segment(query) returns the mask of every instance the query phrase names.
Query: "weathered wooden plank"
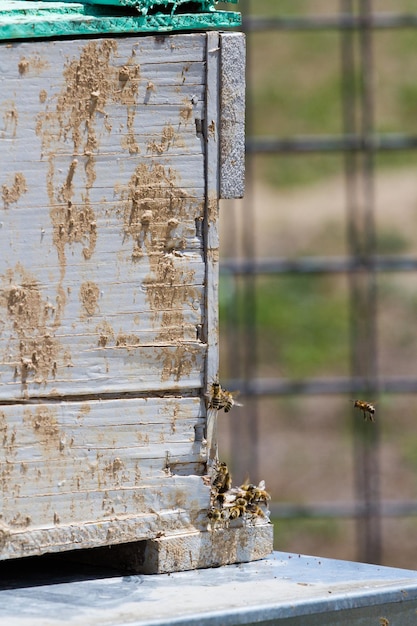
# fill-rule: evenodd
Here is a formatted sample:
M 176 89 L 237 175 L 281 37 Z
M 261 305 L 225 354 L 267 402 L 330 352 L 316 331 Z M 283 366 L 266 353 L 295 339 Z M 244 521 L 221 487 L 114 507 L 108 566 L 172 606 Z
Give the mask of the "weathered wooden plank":
M 107 490 L 84 495 L 70 503 L 65 494 L 59 497 L 46 496 L 19 500 L 19 507 L 14 509 L 14 515 L 5 513 L 0 524 L 0 559 L 80 547 L 92 547 L 109 543 L 117 543 L 148 538 L 160 534 L 194 528 L 205 528 L 207 524 L 207 510 L 210 498 L 210 491 L 200 476 L 172 476 L 153 484 L 146 485 L 142 488 Z
M 207 143 L 206 190 L 206 219 L 204 224 L 206 247 L 206 281 L 207 289 L 206 304 L 205 337 L 208 343 L 207 352 L 207 364 L 205 374 L 206 393 L 210 392 L 211 384 L 218 379 L 219 364 L 218 335 L 218 293 L 219 271 L 219 242 L 217 226 L 219 203 L 219 131 L 218 125 L 219 115 L 219 104 L 218 97 L 220 89 L 220 69 L 219 52 L 220 46 L 219 33 L 208 33 L 207 38 L 207 77 L 205 134 Z M 209 409 L 207 413 L 207 441 L 209 466 L 212 467 L 217 458 L 217 410 Z
M 144 481 L 144 485 L 133 487 L 126 487 L 116 484 L 112 487 L 79 492 L 78 497 L 74 497 L 74 493 L 32 494 L 28 497 L 2 496 L 2 526 L 10 529 L 27 528 L 29 533 L 32 528 L 53 526 L 57 524 L 65 525 L 112 519 L 121 517 L 151 514 L 159 511 L 181 509 L 186 510 L 191 517 L 207 518 L 207 509 L 209 505 L 209 494 L 201 477 L 189 476 L 173 476 L 151 481 Z
M 221 33 L 220 38 L 221 60 L 220 120 L 220 198 L 240 198 L 244 196 L 245 168 L 245 68 L 245 39 L 243 33 Z
M 1 367 L 1 378 L 0 397 L 3 401 L 24 398 L 72 396 L 113 393 L 198 389 L 203 387 L 203 377 L 206 350 L 205 345 L 198 342 L 173 345 L 162 345 L 159 350 L 152 346 L 120 346 L 91 349 L 84 354 L 77 355 L 76 351 L 68 355 L 63 347 L 55 338 L 46 335 L 38 338 L 33 342 L 38 356 L 38 365 L 34 364 L 30 351 L 26 352 L 26 344 L 18 347 L 22 354 L 20 358 L 12 358 Z M 79 364 L 76 368 L 72 362 L 73 355 L 78 357 Z
M 115 159 L 114 154 L 106 154 L 95 157 L 73 156 L 72 151 L 60 156 L 56 150 L 52 169 L 46 161 L 25 160 L 24 155 L 18 165 L 7 160 L 2 168 L 1 180 L 5 190 L 3 197 L 3 208 L 7 210 L 13 204 L 26 204 L 28 200 L 28 193 L 31 189 L 35 190 L 50 204 L 57 204 L 61 198 L 68 196 L 71 202 L 80 197 L 81 193 L 88 193 L 88 202 L 99 202 L 103 200 L 103 191 L 107 189 L 107 200 L 109 204 L 120 201 L 119 193 L 133 193 L 137 186 L 139 192 L 148 190 L 151 183 L 156 187 L 150 198 L 167 199 L 168 193 L 175 198 L 184 199 L 184 209 L 188 207 L 187 199 L 192 203 L 195 199 L 194 194 L 190 194 L 190 190 L 201 188 L 201 180 L 200 175 L 204 175 L 204 160 L 201 154 L 193 154 L 161 155 L 157 157 L 148 154 L 142 158 L 125 156 L 121 159 Z M 16 190 L 16 195 L 10 196 L 13 190 L 17 188 L 16 175 L 21 181 L 21 188 Z M 94 187 L 90 187 L 89 177 L 94 173 Z M 74 189 L 72 184 L 66 183 L 71 175 L 71 183 L 79 185 L 79 189 Z M 141 186 L 139 176 L 143 176 L 144 182 Z M 171 162 L 175 156 L 175 167 Z
M 20 77 L 14 80 L 12 99 L 4 101 L 6 131 L 12 138 L 2 170 L 3 208 L 0 241 L 7 253 L 0 262 L 0 307 L 4 310 L 2 363 L 0 369 L 0 397 L 4 400 L 26 397 L 196 388 L 200 386 L 206 349 L 199 336 L 204 304 L 204 268 L 202 232 L 199 225 L 203 215 L 204 146 L 188 118 L 201 103 L 199 99 L 182 115 L 185 104 L 152 106 L 152 115 L 143 103 L 144 120 L 131 107 L 137 104 L 139 84 L 152 95 L 155 90 L 141 77 L 138 56 L 132 55 L 131 43 L 103 40 L 99 42 L 60 42 L 58 47 L 43 44 L 35 55 L 25 57 L 18 45 L 5 51 L 12 53 L 11 65 Z M 174 84 L 180 92 L 189 79 L 199 74 L 200 89 L 205 79 L 204 61 L 162 64 L 162 56 L 159 63 L 149 63 L 162 93 L 165 81 L 171 94 Z M 166 115 L 168 107 L 188 144 L 174 146 L 178 127 L 170 135 Z M 25 131 L 31 128 L 30 120 L 36 120 L 36 136 Z M 33 103 L 33 111 L 20 106 L 20 102 Z M 158 120 L 157 135 L 152 136 L 154 119 Z M 34 141 L 22 152 L 23 141 Z M 54 65 L 56 77 L 48 69 Z
M 125 548 L 121 548 L 121 557 L 126 565 L 130 564 L 132 571 L 148 574 L 165 573 L 178 571 L 177 562 L 181 564 L 181 571 L 211 567 L 218 567 L 234 563 L 241 563 L 263 559 L 273 551 L 273 526 L 268 523 L 260 523 L 252 526 L 233 528 L 223 528 L 221 532 L 217 530 L 191 533 L 160 538 L 147 542 L 144 557 L 141 564 L 136 557 L 134 546 L 130 546 L 130 556 Z M 116 551 L 116 563 L 118 560 Z
M 207 495 L 199 505 L 194 492 L 192 504 L 184 499 L 190 491 L 189 483 L 173 481 L 171 471 L 182 456 L 184 465 L 195 460 L 200 455 L 192 452 L 196 435 L 195 426 L 202 426 L 203 405 L 200 398 L 142 398 L 125 401 L 122 409 L 120 400 L 26 406 L 4 406 L 1 410 L 2 419 L 1 432 L 5 462 L 0 464 L 2 471 L 2 523 L 0 531 L 6 536 L 13 530 L 25 530 L 26 541 L 24 554 L 34 554 L 30 541 L 32 527 L 67 524 L 76 532 L 75 525 L 89 520 L 157 511 L 173 507 L 173 493 L 177 494 L 185 510 L 194 512 L 194 516 L 207 506 Z M 138 443 L 136 448 L 126 447 L 128 434 L 133 442 L 135 430 Z M 31 431 L 38 440 L 38 451 L 29 440 Z M 148 528 L 142 519 L 139 530 L 147 537 Z M 148 465 L 142 461 L 148 458 L 152 459 L 152 475 Z M 19 541 L 13 539 L 13 551 L 18 551 Z M 51 537 L 48 551 L 55 548 Z M 116 535 L 120 534 L 120 527 L 117 523 Z M 111 428 L 117 422 L 119 429 Z M 80 456 L 81 448 L 86 453 Z M 185 436 L 187 443 L 181 444 Z
M 146 56 L 150 52 L 143 52 L 133 57 L 128 57 L 131 51 L 119 48 L 120 54 L 118 60 L 114 53 L 120 40 L 98 40 L 80 45 L 75 42 L 61 42 L 67 44 L 62 61 L 62 65 L 67 72 L 65 82 L 69 90 L 74 84 L 77 78 L 70 71 L 75 63 L 80 63 L 79 57 L 88 54 L 90 58 L 88 62 L 92 64 L 95 59 L 106 64 L 108 75 L 108 85 L 120 92 L 123 88 L 123 77 L 119 75 L 121 70 L 135 70 L 129 76 L 129 84 L 135 85 L 134 94 L 136 99 L 137 91 L 140 84 L 143 97 L 147 96 L 146 91 L 156 91 L 157 87 L 175 85 L 187 87 L 193 85 L 201 87 L 204 83 L 204 75 L 205 63 L 199 60 L 193 60 L 184 61 L 174 56 L 170 58 L 153 61 Z M 47 74 L 49 79 L 48 86 L 52 93 L 63 80 L 62 75 L 59 70 L 60 64 L 53 60 L 55 49 L 52 41 L 35 59 L 30 59 L 23 56 L 19 44 L 13 46 L 13 56 L 9 56 L 11 62 L 0 64 L 6 78 L 11 81 L 21 81 L 38 79 Z M 31 61 L 35 67 L 35 71 L 29 71 Z M 128 97 L 131 93 L 126 96 L 127 104 L 132 104 Z M 100 69 L 95 80 L 100 80 Z M 10 82 L 11 88 L 15 86 L 14 82 Z M 148 81 L 152 82 L 153 86 L 148 86 Z
M 185 156 L 193 158 L 193 162 L 197 167 L 202 160 L 194 157 L 201 155 L 201 141 L 196 132 L 195 117 L 202 120 L 203 112 L 201 108 L 194 107 L 190 115 L 190 119 L 186 124 L 178 114 L 178 106 L 166 107 L 162 113 L 162 105 L 148 106 L 142 114 L 139 107 L 136 108 L 136 117 L 130 128 L 135 140 L 135 153 L 148 157 L 178 157 Z M 10 129 L 5 128 L 0 134 L 1 145 L 5 145 L 16 153 L 20 153 L 22 165 L 19 170 L 28 169 L 47 168 L 48 163 L 45 157 L 53 152 L 54 155 L 67 155 L 78 159 L 78 177 L 83 169 L 83 163 L 87 162 L 87 157 L 83 156 L 83 150 L 74 153 L 73 144 L 69 138 L 64 142 L 41 150 L 39 137 L 33 132 L 22 134 L 18 133 L 13 137 Z M 108 133 L 106 128 L 96 127 L 96 137 L 100 143 L 98 150 L 94 153 L 95 162 L 106 164 L 112 167 L 116 173 L 120 166 L 120 151 L 126 148 L 124 128 L 126 124 L 126 119 L 116 115 L 110 109 L 109 114 L 115 129 Z M 30 158 L 25 149 L 32 148 L 35 155 L 40 155 L 42 150 L 45 159 L 41 162 Z M 179 164 L 178 181 L 182 180 L 181 173 L 181 167 L 187 172 L 183 159 Z M 19 127 L 25 124 L 25 116 L 19 114 Z M 15 164 L 11 163 L 6 172 L 15 173 Z M 67 172 L 68 163 L 64 163 Z M 32 103 L 27 103 L 28 108 Z
M 205 461 L 205 441 L 171 442 L 151 446 L 143 443 L 135 447 L 113 450 L 102 445 L 96 449 L 86 447 L 74 449 L 70 441 L 62 437 L 59 450 L 46 445 L 47 454 L 38 447 L 33 446 L 22 449 L 8 451 L 5 462 L 1 464 L 1 481 L 4 486 L 4 496 L 12 494 L 17 497 L 37 494 L 42 495 L 56 493 L 60 494 L 71 493 L 71 497 L 75 497 L 79 494 L 111 486 L 110 482 L 113 477 L 113 486 L 120 486 L 120 480 L 127 487 L 141 486 L 149 480 L 164 478 L 171 475 L 202 475 Z M 202 429 L 198 421 L 195 425 L 196 431 Z M 136 439 L 132 438 L 132 447 Z
M 155 446 L 155 450 L 145 446 L 140 448 L 117 450 L 98 449 L 93 453 L 81 453 L 75 449 L 71 459 L 64 457 L 58 459 L 39 453 L 34 448 L 17 452 L 17 456 L 32 455 L 33 461 L 24 460 L 8 461 L 0 466 L 2 493 L 0 500 L 3 512 L 18 510 L 20 499 L 32 499 L 38 496 L 49 496 L 54 503 L 58 496 L 70 502 L 75 499 L 82 500 L 85 495 L 109 489 L 135 489 L 140 487 L 165 483 L 167 476 L 180 476 L 203 475 L 205 464 L 202 450 L 195 445 L 175 444 L 166 443 L 165 449 L 161 445 Z
M 2 457 L 28 445 L 46 445 L 51 437 L 55 443 L 62 438 L 71 443 L 71 448 L 126 447 L 120 443 L 118 430 L 128 437 L 127 447 L 131 447 L 134 440 L 136 445 L 143 444 L 164 443 L 163 428 L 173 441 L 183 441 L 184 428 L 192 430 L 193 424 L 205 417 L 205 403 L 200 397 L 168 396 L 157 397 L 146 396 L 137 398 L 73 401 L 50 403 L 15 404 L 0 406 L 0 437 L 3 447 L 0 451 L 0 462 Z M 59 444 L 55 449 L 62 451 Z M 191 440 L 188 433 L 186 441 Z M 133 431 L 134 439 L 130 439 Z
M 191 33 L 184 36 L 164 34 L 155 36 L 138 37 L 104 38 L 95 39 L 96 46 L 102 46 L 104 42 L 111 47 L 113 56 L 122 66 L 127 59 L 131 64 L 136 58 L 140 64 L 145 57 L 147 63 L 168 63 L 172 59 L 182 63 L 205 61 L 206 33 Z M 24 75 L 33 77 L 45 73 L 57 72 L 56 67 L 68 60 L 72 56 L 80 55 L 83 48 L 87 45 L 85 40 L 74 39 L 54 41 L 36 42 L 36 46 L 31 42 L 15 42 L 11 44 L 3 44 L 19 61 L 23 58 L 28 62 L 24 66 Z M 10 68 L 10 64 L 4 56 L 0 54 L 0 70 L 3 76 Z M 13 67 L 16 76 L 21 76 L 22 71 L 17 64 Z
M 193 509 L 191 516 L 186 508 L 178 509 L 162 510 L 156 513 L 128 516 L 121 516 L 110 520 L 104 519 L 99 522 L 89 521 L 80 524 L 56 525 L 37 529 L 29 528 L 17 528 L 12 531 L 6 526 L 0 526 L 0 560 L 40 554 L 47 552 L 57 552 L 65 550 L 75 550 L 79 548 L 91 548 L 106 545 L 111 545 L 136 541 L 140 539 L 147 539 L 162 535 L 183 532 L 195 532 L 196 528 L 205 528 L 207 524 L 204 508 L 196 515 Z M 207 500 L 200 503 L 206 506 Z

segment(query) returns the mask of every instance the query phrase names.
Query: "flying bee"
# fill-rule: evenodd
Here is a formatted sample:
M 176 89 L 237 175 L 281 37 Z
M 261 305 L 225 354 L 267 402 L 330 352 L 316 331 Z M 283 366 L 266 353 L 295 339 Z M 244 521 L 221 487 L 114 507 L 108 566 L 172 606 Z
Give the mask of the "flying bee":
M 223 389 L 218 381 L 214 381 L 211 386 L 210 394 L 206 396 L 208 399 L 208 408 L 219 410 L 223 409 L 226 413 L 230 411 L 233 406 L 243 406 L 235 400 L 235 396 L 236 396 L 238 392 L 231 392 L 225 389 Z
M 242 406 L 240 403 L 236 402 L 235 397 L 238 392 L 230 392 L 226 390 L 222 390 L 222 392 L 223 408 L 225 413 L 229 412 L 232 408 L 234 406 Z
M 355 402 L 354 400 L 354 407 L 359 409 L 363 412 L 363 416 L 364 420 L 368 420 L 372 422 L 375 422 L 374 413 L 375 415 L 375 409 L 373 405 L 372 404 L 365 401 L 360 400 L 356 400 Z
M 231 476 L 226 463 L 223 462 L 218 465 L 216 476 L 215 474 L 212 484 L 213 489 L 219 494 L 223 494 L 231 488 Z

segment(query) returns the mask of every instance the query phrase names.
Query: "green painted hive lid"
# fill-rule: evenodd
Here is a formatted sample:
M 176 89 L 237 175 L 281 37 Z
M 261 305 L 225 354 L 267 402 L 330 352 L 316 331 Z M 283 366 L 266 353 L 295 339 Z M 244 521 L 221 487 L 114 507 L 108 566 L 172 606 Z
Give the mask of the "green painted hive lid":
M 113 34 L 125 34 L 198 30 L 220 29 L 241 26 L 241 14 L 236 12 L 216 10 L 217 0 L 81 0 L 77 2 L 48 0 L 0 0 L 0 40 L 9 40 L 39 38 L 56 38 L 65 36 Z M 235 3 L 239 0 L 223 0 L 227 2 Z

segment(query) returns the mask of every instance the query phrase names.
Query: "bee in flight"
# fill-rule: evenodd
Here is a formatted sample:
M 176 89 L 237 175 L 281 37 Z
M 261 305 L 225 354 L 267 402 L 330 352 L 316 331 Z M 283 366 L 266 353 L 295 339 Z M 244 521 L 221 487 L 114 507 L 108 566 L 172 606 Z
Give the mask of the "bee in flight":
M 375 422 L 374 413 L 375 415 L 375 409 L 373 405 L 373 404 L 360 400 L 355 400 L 354 403 L 354 407 L 360 409 L 363 413 L 364 420 L 368 420 L 372 422 Z
M 225 389 L 223 389 L 218 381 L 214 381 L 211 386 L 211 391 L 210 395 L 206 396 L 208 399 L 208 407 L 217 410 L 225 409 L 224 410 L 225 413 L 229 412 L 233 406 L 242 406 L 240 403 L 236 402 L 235 397 L 238 392 L 231 392 Z
M 233 406 L 242 406 L 240 403 L 236 402 L 235 397 L 236 392 L 230 392 L 226 390 L 222 390 L 223 394 L 223 401 L 224 403 L 223 408 L 225 413 L 229 412 Z

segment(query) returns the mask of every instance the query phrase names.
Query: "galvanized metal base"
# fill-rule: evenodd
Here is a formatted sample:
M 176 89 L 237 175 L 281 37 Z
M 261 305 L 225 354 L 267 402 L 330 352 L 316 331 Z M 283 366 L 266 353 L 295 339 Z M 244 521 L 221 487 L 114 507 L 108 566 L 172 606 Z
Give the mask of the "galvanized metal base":
M 115 576 L 109 569 L 86 567 L 80 568 L 50 565 L 49 580 L 44 560 L 34 559 L 20 567 L 20 576 L 11 561 L 0 568 L 0 626 L 90 626 L 94 625 L 119 626 L 226 626 L 255 624 L 289 626 L 415 626 L 417 622 L 417 572 L 406 570 L 277 552 L 265 560 L 220 568 L 176 573 L 158 576 Z

